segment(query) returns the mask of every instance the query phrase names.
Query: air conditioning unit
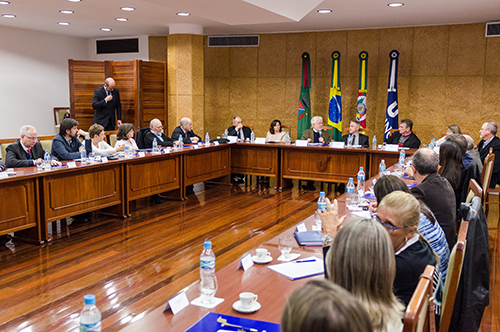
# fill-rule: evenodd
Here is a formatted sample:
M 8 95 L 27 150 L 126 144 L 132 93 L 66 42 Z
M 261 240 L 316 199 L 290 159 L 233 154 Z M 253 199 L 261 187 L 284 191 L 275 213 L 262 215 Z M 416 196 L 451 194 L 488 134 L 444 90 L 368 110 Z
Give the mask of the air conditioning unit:
M 252 36 L 208 36 L 208 47 L 259 47 L 259 35 L 254 35 Z
M 500 21 L 495 21 L 497 22 L 492 22 L 486 23 L 486 29 L 485 36 L 488 37 L 499 37 L 500 35 Z

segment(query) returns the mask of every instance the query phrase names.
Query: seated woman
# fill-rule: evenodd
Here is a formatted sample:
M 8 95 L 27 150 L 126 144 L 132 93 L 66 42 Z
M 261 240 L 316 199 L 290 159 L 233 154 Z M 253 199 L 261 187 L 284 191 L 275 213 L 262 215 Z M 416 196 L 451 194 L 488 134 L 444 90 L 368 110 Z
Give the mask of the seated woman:
M 281 320 L 281 332 L 321 332 L 344 331 L 369 332 L 373 331 L 370 322 L 368 314 L 358 300 L 347 291 L 341 287 L 332 283 L 327 280 L 312 280 L 302 287 L 293 292 L 288 299 L 283 310 Z
M 367 311 L 374 331 L 389 332 L 402 330 L 402 320 L 404 312 L 404 307 L 397 299 L 393 292 L 393 284 L 396 273 L 396 265 L 393 247 L 388 233 L 380 223 L 368 219 L 356 219 L 349 222 L 340 229 L 333 240 L 332 244 L 325 261 L 329 277 L 332 282 L 346 289 L 359 300 L 361 304 Z
M 126 147 L 123 145 L 116 148 L 111 147 L 105 140 L 105 134 L 104 127 L 98 124 L 93 124 L 89 129 L 89 136 L 91 140 L 92 153 L 98 155 L 110 155 L 115 153 L 118 151 L 123 151 Z
M 138 150 L 138 147 L 133 137 L 134 137 L 134 128 L 133 124 L 128 123 L 124 123 L 118 127 L 117 136 L 117 141 L 115 144 L 115 148 L 116 148 L 123 145 L 125 146 L 129 146 L 131 150 Z
M 286 134 L 287 132 L 282 131 L 281 128 L 281 124 L 280 120 L 276 119 L 277 120 L 273 120 L 270 126 L 269 131 L 266 135 L 266 142 L 273 142 L 280 141 L 285 142 L 286 138 Z
M 451 185 L 456 192 L 460 184 L 462 171 L 464 168 L 462 161 L 462 155 L 459 147 L 455 142 L 446 141 L 440 146 L 439 159 L 439 163 L 440 167 L 438 172 L 442 177 L 446 178 Z
M 458 125 L 454 124 L 451 125 L 447 127 L 446 135 L 442 137 L 436 142 L 436 146 L 440 147 L 442 143 L 443 144 L 446 138 L 446 136 L 453 134 L 462 134 L 460 129 Z

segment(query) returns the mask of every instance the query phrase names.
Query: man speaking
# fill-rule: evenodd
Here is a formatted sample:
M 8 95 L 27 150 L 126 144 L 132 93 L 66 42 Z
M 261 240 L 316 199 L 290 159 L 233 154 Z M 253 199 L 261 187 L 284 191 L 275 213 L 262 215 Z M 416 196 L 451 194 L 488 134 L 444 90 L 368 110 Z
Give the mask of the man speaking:
M 115 89 L 115 82 L 113 78 L 108 78 L 104 81 L 104 85 L 100 88 L 95 90 L 92 102 L 92 106 L 95 111 L 94 113 L 93 122 L 102 125 L 106 131 L 115 130 L 115 108 L 116 110 L 116 117 L 118 126 L 122 124 L 121 119 L 121 103 L 118 89 Z

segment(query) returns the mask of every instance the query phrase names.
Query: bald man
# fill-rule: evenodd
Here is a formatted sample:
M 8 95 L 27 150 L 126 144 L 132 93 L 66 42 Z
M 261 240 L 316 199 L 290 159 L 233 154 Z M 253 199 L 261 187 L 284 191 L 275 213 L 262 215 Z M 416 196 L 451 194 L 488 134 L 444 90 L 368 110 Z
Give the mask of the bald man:
M 182 135 L 183 137 L 183 142 L 187 144 L 198 143 L 202 139 L 192 131 L 192 120 L 186 117 L 180 120 L 180 126 L 176 127 L 173 132 L 170 138 L 174 141 L 178 141 L 180 136 Z
M 92 102 L 92 106 L 95 111 L 94 113 L 93 122 L 102 125 L 106 131 L 115 130 L 115 115 L 116 117 L 118 126 L 122 124 L 121 118 L 122 112 L 120 97 L 118 89 L 115 89 L 115 82 L 113 78 L 108 78 L 104 80 L 104 85 L 94 91 L 94 96 Z M 115 113 L 115 108 L 116 110 L 116 116 Z

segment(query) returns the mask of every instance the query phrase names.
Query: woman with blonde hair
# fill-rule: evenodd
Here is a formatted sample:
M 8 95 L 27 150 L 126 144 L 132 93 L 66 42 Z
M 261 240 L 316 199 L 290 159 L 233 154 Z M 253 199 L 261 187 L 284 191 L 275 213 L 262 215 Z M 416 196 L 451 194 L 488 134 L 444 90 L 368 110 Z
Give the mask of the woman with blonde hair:
M 111 147 L 105 140 L 105 134 L 104 127 L 98 124 L 93 124 L 89 129 L 89 135 L 91 142 L 92 149 L 92 153 L 96 155 L 109 155 L 114 154 L 118 151 L 123 151 L 125 146 L 119 146 L 116 148 Z

